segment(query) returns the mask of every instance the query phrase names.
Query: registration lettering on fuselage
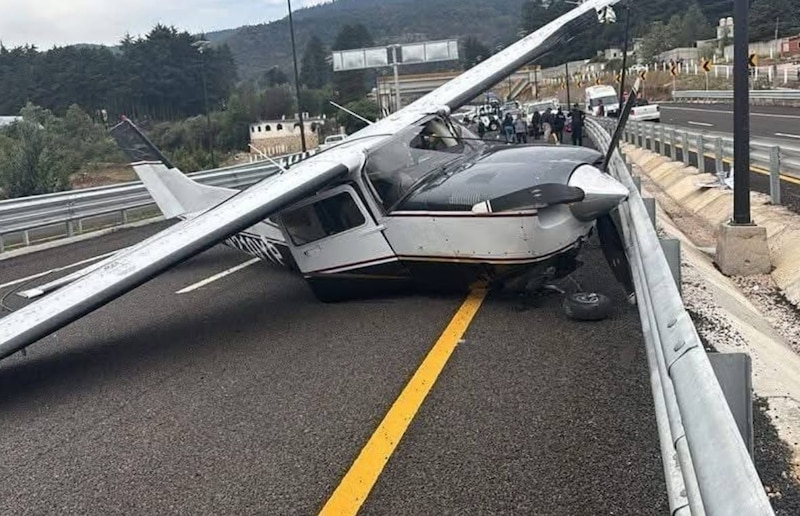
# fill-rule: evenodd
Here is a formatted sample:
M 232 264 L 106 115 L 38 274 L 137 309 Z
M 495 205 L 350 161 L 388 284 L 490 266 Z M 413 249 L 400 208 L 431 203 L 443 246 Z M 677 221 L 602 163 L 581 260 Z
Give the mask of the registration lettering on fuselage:
M 284 259 L 278 248 L 271 242 L 261 236 L 253 235 L 245 233 L 239 233 L 224 241 L 225 244 L 266 261 L 268 261 L 276 265 L 285 267 Z

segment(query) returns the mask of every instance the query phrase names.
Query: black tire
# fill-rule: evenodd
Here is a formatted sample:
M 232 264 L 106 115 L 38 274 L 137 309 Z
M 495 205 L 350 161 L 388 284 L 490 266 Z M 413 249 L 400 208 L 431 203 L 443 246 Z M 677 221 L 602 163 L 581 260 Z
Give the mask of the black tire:
M 564 312 L 570 319 L 585 321 L 597 321 L 605 319 L 610 315 L 612 306 L 611 301 L 607 296 L 597 293 L 578 292 L 573 294 L 568 295 L 564 298 L 563 305 Z
M 489 130 L 492 132 L 498 130 L 499 126 L 497 122 L 492 121 L 489 125 Z

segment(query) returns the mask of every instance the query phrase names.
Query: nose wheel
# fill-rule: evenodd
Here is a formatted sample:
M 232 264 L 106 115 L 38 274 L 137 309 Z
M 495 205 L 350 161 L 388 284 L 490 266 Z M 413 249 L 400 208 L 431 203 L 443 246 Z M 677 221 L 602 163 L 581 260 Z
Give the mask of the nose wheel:
M 610 314 L 612 307 L 610 298 L 600 293 L 588 292 L 577 292 L 565 296 L 562 305 L 565 314 L 571 319 L 585 321 L 598 321 L 607 318 Z

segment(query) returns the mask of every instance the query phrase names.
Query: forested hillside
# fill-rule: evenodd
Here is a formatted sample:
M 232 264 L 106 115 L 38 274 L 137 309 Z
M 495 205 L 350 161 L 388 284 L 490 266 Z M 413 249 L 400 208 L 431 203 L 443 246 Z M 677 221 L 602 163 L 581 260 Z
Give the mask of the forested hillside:
M 361 23 L 368 29 L 377 44 L 456 37 L 463 40 L 470 36 L 491 49 L 507 44 L 517 38 L 520 29 L 534 29 L 575 6 L 562 0 L 543 1 L 537 0 L 338 0 L 331 3 L 300 10 L 295 14 L 295 28 L 299 48 L 303 48 L 312 35 L 316 35 L 328 48 L 343 25 Z M 286 72 L 290 72 L 291 52 L 287 18 L 272 23 L 243 27 L 235 31 L 212 35 L 215 40 L 229 44 L 242 79 L 255 78 L 273 66 L 278 66 Z M 732 15 L 732 0 L 641 0 L 630 2 L 632 11 L 631 28 L 633 36 L 646 36 L 654 21 L 668 22 L 675 15 L 683 16 L 694 2 L 698 4 L 709 29 L 716 25 L 719 18 Z M 754 0 L 751 9 L 751 41 L 774 36 L 776 17 L 779 22 L 779 32 L 784 35 L 800 32 L 800 0 Z M 593 52 L 621 43 L 624 23 L 608 26 L 593 25 L 568 44 L 560 47 L 545 59 L 545 64 L 591 56 Z
M 339 0 L 333 3 L 300 10 L 294 15 L 295 29 L 298 48 L 302 49 L 315 34 L 328 48 L 344 25 L 362 24 L 370 31 L 376 45 L 390 43 L 473 36 L 491 47 L 515 39 L 521 27 L 520 19 L 522 0 Z M 267 24 L 243 27 L 222 40 L 231 48 L 242 79 L 255 78 L 275 64 L 288 72 L 291 68 L 291 51 L 288 18 Z

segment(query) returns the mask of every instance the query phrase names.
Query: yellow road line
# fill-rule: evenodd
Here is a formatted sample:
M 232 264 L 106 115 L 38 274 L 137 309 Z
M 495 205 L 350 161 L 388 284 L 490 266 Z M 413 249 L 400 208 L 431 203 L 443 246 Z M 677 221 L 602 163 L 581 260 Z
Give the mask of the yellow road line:
M 391 407 L 319 514 L 323 516 L 335 516 L 355 515 L 365 501 L 389 459 L 459 342 L 485 298 L 486 290 L 480 289 L 470 293 L 399 396 Z

